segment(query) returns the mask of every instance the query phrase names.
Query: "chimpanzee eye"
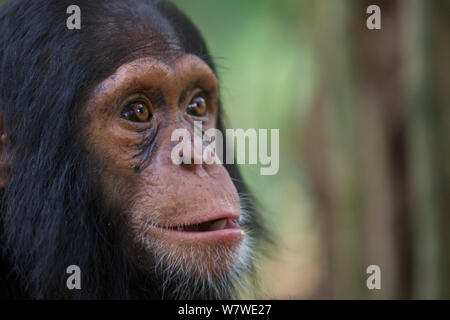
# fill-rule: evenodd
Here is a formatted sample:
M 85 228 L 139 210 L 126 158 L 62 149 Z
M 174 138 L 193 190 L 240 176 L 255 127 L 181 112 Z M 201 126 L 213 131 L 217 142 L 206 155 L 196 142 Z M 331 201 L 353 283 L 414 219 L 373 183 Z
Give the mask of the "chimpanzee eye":
M 139 102 L 135 102 L 135 103 L 128 104 L 122 111 L 121 113 L 121 117 L 129 121 L 136 122 L 146 122 L 150 120 L 151 116 L 151 114 L 148 106 L 144 103 Z
M 205 99 L 201 96 L 197 96 L 192 99 L 192 100 L 188 106 L 186 112 L 189 115 L 200 117 L 202 117 L 206 115 L 207 111 L 207 104 Z

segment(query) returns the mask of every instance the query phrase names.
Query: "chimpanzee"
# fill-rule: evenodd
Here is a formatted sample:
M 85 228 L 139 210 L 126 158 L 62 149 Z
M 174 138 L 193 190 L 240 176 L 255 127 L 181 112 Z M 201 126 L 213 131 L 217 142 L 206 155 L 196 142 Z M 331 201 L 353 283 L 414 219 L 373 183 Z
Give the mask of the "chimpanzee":
M 219 299 L 234 298 L 238 287 L 254 269 L 253 254 L 259 235 L 264 235 L 262 224 L 251 201 L 243 202 L 241 194 L 248 194 L 235 166 L 218 164 L 174 164 L 170 155 L 175 142 L 170 139 L 173 130 L 181 128 L 194 131 L 194 121 L 200 121 L 204 128 L 222 128 L 218 83 L 216 69 L 202 37 L 191 21 L 168 1 L 144 0 L 11 0 L 0 9 L 0 247 L 0 297 L 14 299 Z M 67 8 L 74 5 L 80 8 L 80 29 L 67 27 Z M 80 272 L 80 287 L 68 287 L 68 266 L 76 266 Z

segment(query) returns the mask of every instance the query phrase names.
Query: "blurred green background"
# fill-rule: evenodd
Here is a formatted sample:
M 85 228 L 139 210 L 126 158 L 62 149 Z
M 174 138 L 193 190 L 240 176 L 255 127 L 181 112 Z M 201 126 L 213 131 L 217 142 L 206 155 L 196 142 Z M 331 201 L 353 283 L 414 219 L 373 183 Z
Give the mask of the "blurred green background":
M 371 299 L 450 298 L 450 95 L 450 0 L 390 0 L 269 0 L 247 1 L 175 0 L 176 4 L 187 13 L 202 32 L 219 67 L 224 106 L 231 128 L 280 128 L 280 172 L 274 176 L 260 176 L 258 166 L 241 165 L 245 179 L 260 202 L 270 227 L 277 235 L 277 243 L 267 259 L 260 259 L 258 276 L 260 288 L 257 298 L 340 298 Z M 382 30 L 369 31 L 366 27 L 367 7 L 373 4 L 380 5 Z M 373 264 L 381 267 L 381 290 L 368 290 L 366 268 Z
M 276 176 L 260 176 L 258 166 L 241 165 L 243 175 L 259 202 L 269 227 L 276 236 L 276 245 L 269 249 L 269 255 L 258 259 L 259 290 L 256 294 L 242 293 L 243 298 L 328 299 L 371 299 L 450 298 L 450 37 L 450 0 L 231 0 L 223 1 L 201 0 L 173 0 L 200 29 L 218 66 L 223 104 L 229 126 L 235 128 L 280 129 L 280 170 Z M 381 30 L 366 29 L 366 8 L 373 3 L 381 6 Z M 381 267 L 381 290 L 368 290 L 366 268 L 373 264 Z

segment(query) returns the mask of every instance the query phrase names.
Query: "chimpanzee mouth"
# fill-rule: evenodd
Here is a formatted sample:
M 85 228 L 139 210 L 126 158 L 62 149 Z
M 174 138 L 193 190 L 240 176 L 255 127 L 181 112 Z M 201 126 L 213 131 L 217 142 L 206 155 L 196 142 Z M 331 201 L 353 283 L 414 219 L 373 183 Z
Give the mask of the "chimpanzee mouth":
M 165 229 L 169 230 L 183 232 L 206 232 L 217 231 L 227 229 L 233 229 L 240 228 L 239 224 L 237 219 L 221 218 L 223 219 L 218 219 L 205 222 L 196 224 L 185 225 L 175 226 L 170 226 Z
M 221 214 L 219 215 L 208 215 L 203 220 L 194 223 L 190 222 L 182 223 L 178 225 L 158 225 L 150 224 L 153 230 L 163 236 L 172 241 L 194 241 L 197 243 L 203 242 L 212 243 L 219 243 L 222 245 L 226 243 L 232 244 L 239 240 L 244 238 L 245 233 L 240 224 L 239 214 Z

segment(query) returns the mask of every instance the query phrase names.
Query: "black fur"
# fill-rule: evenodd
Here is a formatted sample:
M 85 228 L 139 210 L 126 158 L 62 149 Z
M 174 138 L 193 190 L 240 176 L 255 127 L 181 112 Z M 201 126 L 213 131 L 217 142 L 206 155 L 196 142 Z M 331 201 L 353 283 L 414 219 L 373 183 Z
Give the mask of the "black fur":
M 214 65 L 202 38 L 197 30 L 187 18 L 168 2 L 148 0 L 13 0 L 0 9 L 0 115 L 4 129 L 8 136 L 6 148 L 11 164 L 9 185 L 0 192 L 0 298 L 51 299 L 59 298 L 98 299 L 161 298 L 154 277 L 140 273 L 132 265 L 123 239 L 125 224 L 119 220 L 121 204 L 108 204 L 102 200 L 101 190 L 96 184 L 101 162 L 88 153 L 79 137 L 84 101 L 94 86 L 110 75 L 122 64 L 144 56 L 156 56 L 167 60 L 181 53 L 191 53 L 200 57 L 214 69 Z M 65 269 L 72 264 L 80 265 L 82 272 L 84 290 L 67 291 Z M 80 6 L 82 13 L 82 30 L 67 30 L 66 25 L 66 8 L 73 4 Z M 240 192 L 246 191 L 234 166 L 227 166 Z M 193 292 L 191 298 L 210 298 L 209 293 Z M 252 229 L 259 230 L 256 221 L 251 221 Z

